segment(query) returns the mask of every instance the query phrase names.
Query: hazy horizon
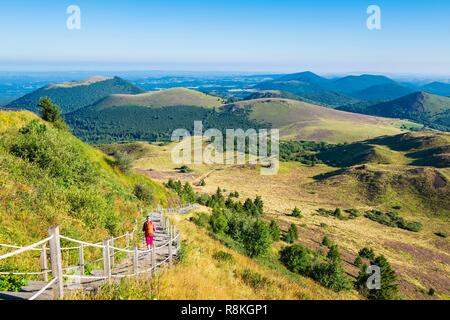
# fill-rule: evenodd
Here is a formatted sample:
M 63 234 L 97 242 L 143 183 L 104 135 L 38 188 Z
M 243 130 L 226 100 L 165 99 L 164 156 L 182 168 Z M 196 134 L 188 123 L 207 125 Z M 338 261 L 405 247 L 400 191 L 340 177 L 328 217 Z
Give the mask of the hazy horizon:
M 54 2 L 45 0 L 39 2 L 28 0 L 4 0 L 1 5 L 0 18 L 0 36 L 2 43 L 0 54 L 0 70 L 7 71 L 155 70 L 269 73 L 287 73 L 309 70 L 321 74 L 369 73 L 449 76 L 450 72 L 450 21 L 447 14 L 450 10 L 450 3 L 445 0 L 396 2 L 381 0 L 373 2 L 351 0 L 337 3 L 329 0 L 318 0 L 313 3 L 289 0 L 279 1 L 188 1 L 128 1 L 124 3 L 114 3 L 102 0 L 94 1 L 83 0 Z M 370 30 L 366 27 L 367 9 L 372 3 L 381 7 L 381 30 Z M 81 30 L 69 30 L 66 25 L 68 7 L 73 4 L 79 6 L 81 13 Z

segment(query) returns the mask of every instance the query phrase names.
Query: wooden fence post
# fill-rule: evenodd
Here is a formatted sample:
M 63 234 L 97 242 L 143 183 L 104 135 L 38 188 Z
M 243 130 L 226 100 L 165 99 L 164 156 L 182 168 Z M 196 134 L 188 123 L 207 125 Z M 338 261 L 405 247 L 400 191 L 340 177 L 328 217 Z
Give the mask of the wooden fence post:
M 48 270 L 47 255 L 46 244 L 43 244 L 41 248 L 41 258 L 40 256 L 41 264 L 41 270 L 43 273 L 43 277 L 45 282 L 48 282 Z
M 169 237 L 168 248 L 169 260 L 169 264 L 172 264 L 172 243 L 173 241 L 171 228 L 169 228 Z
M 109 280 L 111 277 L 111 266 L 110 261 L 111 263 L 110 257 L 110 253 L 109 240 L 104 240 L 103 243 L 103 256 L 104 272 L 104 276 L 108 278 Z
M 84 252 L 84 245 L 82 244 L 80 244 L 79 249 L 79 261 L 80 275 L 82 275 L 82 277 L 85 273 L 85 269 Z
M 114 238 L 111 238 L 109 242 L 110 252 L 110 263 L 111 269 L 114 265 L 115 260 L 114 253 L 115 255 L 114 246 Z
M 55 226 L 49 228 L 49 233 L 52 238 L 49 242 L 50 242 L 50 251 L 52 274 L 53 278 L 57 278 L 56 282 L 55 291 L 55 299 L 62 299 L 64 296 L 63 275 L 62 266 L 62 259 L 61 254 L 60 239 L 59 226 Z
M 139 254 L 138 249 L 136 246 L 134 249 L 133 265 L 133 269 L 135 276 L 138 276 L 139 272 L 139 264 L 138 266 L 139 260 Z
M 152 244 L 151 261 L 152 273 L 156 272 L 156 248 L 155 243 Z
M 129 250 L 130 244 L 130 236 L 129 232 L 126 232 L 125 236 L 126 240 L 126 250 Z

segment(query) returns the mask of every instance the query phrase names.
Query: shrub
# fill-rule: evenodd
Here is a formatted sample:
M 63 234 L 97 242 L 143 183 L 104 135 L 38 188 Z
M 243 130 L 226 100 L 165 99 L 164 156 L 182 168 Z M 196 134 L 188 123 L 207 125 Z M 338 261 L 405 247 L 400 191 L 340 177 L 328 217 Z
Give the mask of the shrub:
M 233 256 L 229 253 L 222 251 L 218 251 L 214 253 L 212 257 L 216 260 L 222 262 L 230 263 L 234 261 L 234 260 Z
M 350 281 L 342 267 L 340 260 L 331 262 L 319 264 L 314 267 L 311 274 L 314 279 L 318 281 L 324 286 L 337 292 L 343 291 L 350 290 L 352 286 Z
M 366 212 L 365 216 L 371 220 L 375 221 L 381 224 L 392 227 L 396 227 L 407 230 L 415 232 L 421 231 L 423 225 L 418 222 L 412 222 L 408 221 L 401 217 L 398 213 L 394 212 L 390 212 L 384 213 L 380 211 L 376 210 L 371 210 Z
M 213 210 L 213 213 L 210 218 L 210 224 L 212 229 L 214 233 L 219 234 L 223 234 L 227 231 L 228 227 L 228 222 L 226 216 L 219 210 Z
M 302 214 L 300 210 L 296 207 L 295 207 L 291 214 L 292 217 L 301 218 L 302 216 Z
M 244 240 L 243 244 L 246 252 L 250 257 L 253 257 L 265 255 L 268 251 L 272 242 L 272 236 L 270 232 L 269 228 L 263 221 L 257 220 L 252 227 L 247 230 L 244 235 Z
M 281 234 L 280 229 L 278 223 L 274 220 L 272 220 L 269 226 L 271 236 L 273 241 L 279 241 L 280 239 Z
M 319 224 L 319 227 L 323 228 L 327 228 L 329 226 L 327 224 L 322 222 L 322 223 Z
M 240 276 L 244 283 L 248 285 L 252 288 L 256 290 L 265 288 L 266 287 L 271 284 L 271 281 L 267 278 L 258 273 L 246 268 L 240 274 Z
M 371 248 L 365 247 L 359 251 L 358 255 L 361 257 L 366 258 L 370 260 L 376 259 L 375 258 L 375 254 L 373 249 Z
M 177 253 L 177 261 L 181 263 L 185 263 L 189 255 L 190 249 L 189 245 L 187 244 L 186 240 L 181 241 L 181 245 L 179 250 Z
M 208 214 L 203 212 L 198 213 L 197 211 L 190 220 L 195 224 L 200 227 L 205 227 L 208 225 L 210 218 Z
M 285 241 L 289 243 L 294 243 L 297 239 L 298 241 L 298 229 L 296 225 L 295 224 L 291 224 L 289 229 L 286 235 L 285 236 Z
M 311 271 L 314 258 L 313 252 L 310 250 L 300 245 L 295 244 L 291 246 L 286 247 L 280 251 L 280 261 L 291 271 L 300 274 L 305 275 L 309 275 L 310 271 Z
M 321 244 L 329 248 L 333 245 L 332 241 L 326 236 L 324 236 L 321 243 L 323 243 Z
M 19 291 L 27 284 L 27 280 L 23 276 L 13 275 L 0 275 L 0 291 L 18 292 Z
M 182 173 L 188 173 L 192 172 L 192 168 L 191 170 L 188 166 L 184 165 L 183 166 L 179 168 L 179 172 Z
M 363 262 L 361 256 L 358 255 L 358 257 L 357 255 L 354 261 L 354 265 L 359 268 L 361 268 L 363 264 Z
M 115 151 L 114 151 L 112 155 L 115 160 L 115 164 L 118 169 L 123 173 L 127 174 L 129 173 L 131 169 L 132 157 L 128 154 L 124 152 L 117 150 Z
M 349 219 L 354 219 L 362 215 L 361 214 L 357 209 L 350 208 L 352 209 L 348 209 L 344 211 L 349 214 Z
M 15 156 L 36 165 L 47 172 L 49 176 L 58 180 L 60 184 L 66 186 L 88 184 L 92 183 L 98 178 L 99 174 L 98 170 L 84 153 L 81 145 L 70 143 L 60 143 L 67 133 L 63 133 L 48 127 L 35 119 L 26 126 L 21 129 L 18 136 L 10 147 L 10 153 Z
M 340 218 L 342 216 L 342 212 L 340 208 L 336 208 L 334 212 L 333 211 L 333 216 L 338 217 L 336 218 Z
M 423 227 L 423 225 L 421 223 L 417 222 L 406 222 L 406 223 L 400 226 L 399 227 L 406 230 L 414 232 L 419 232 Z
M 332 244 L 329 248 L 329 251 L 327 255 L 327 258 L 332 261 L 339 260 L 340 258 L 340 252 L 339 254 L 338 246 L 336 244 Z
M 446 238 L 448 237 L 448 233 L 444 231 L 437 231 L 439 232 L 435 232 L 435 235 L 440 236 L 438 237 Z
M 206 186 L 206 183 L 204 179 L 201 179 L 199 183 L 199 186 L 203 186 L 202 187 Z
M 148 185 L 142 184 L 136 184 L 134 188 L 134 195 L 140 200 L 148 204 L 150 204 L 152 203 L 154 198 L 153 195 L 153 191 Z

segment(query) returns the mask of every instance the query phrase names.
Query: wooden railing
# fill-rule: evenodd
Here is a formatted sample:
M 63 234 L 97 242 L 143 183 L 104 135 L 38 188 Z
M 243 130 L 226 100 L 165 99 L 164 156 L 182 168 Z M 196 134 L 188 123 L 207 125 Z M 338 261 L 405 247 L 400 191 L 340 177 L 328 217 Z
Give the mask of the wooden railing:
M 17 249 L 0 256 L 0 261 L 29 251 L 40 252 L 39 258 L 41 268 L 41 272 L 0 272 L 0 275 L 18 275 L 41 276 L 46 284 L 28 299 L 34 300 L 51 288 L 53 288 L 53 298 L 58 299 L 64 298 L 64 279 L 75 279 L 82 285 L 83 280 L 98 281 L 108 281 L 115 278 L 134 277 L 142 274 L 154 272 L 164 264 L 171 264 L 181 244 L 181 234 L 163 213 L 183 213 L 195 207 L 191 205 L 184 207 L 169 209 L 159 209 L 159 212 L 151 213 L 159 215 L 159 221 L 162 232 L 158 236 L 168 237 L 166 241 L 156 247 L 155 243 L 151 249 L 130 248 L 131 239 L 137 234 L 137 223 L 132 231 L 121 236 L 104 240 L 98 243 L 91 243 L 61 235 L 58 226 L 50 227 L 48 237 L 25 247 L 7 244 L 0 244 L 0 247 Z M 97 248 L 102 250 L 102 258 L 93 261 L 93 263 L 103 261 L 102 275 L 85 275 L 85 248 Z M 62 251 L 78 250 L 78 265 L 63 267 Z M 119 252 L 124 253 L 127 257 L 124 262 L 115 267 L 115 254 Z M 115 247 L 115 241 L 125 238 L 125 248 Z M 76 246 L 68 247 L 61 247 L 61 240 L 76 244 Z M 157 254 L 163 255 L 163 261 L 157 262 Z M 69 274 L 69 270 L 76 270 L 79 274 Z M 50 270 L 47 264 L 50 257 Z M 149 262 L 146 268 L 146 261 Z

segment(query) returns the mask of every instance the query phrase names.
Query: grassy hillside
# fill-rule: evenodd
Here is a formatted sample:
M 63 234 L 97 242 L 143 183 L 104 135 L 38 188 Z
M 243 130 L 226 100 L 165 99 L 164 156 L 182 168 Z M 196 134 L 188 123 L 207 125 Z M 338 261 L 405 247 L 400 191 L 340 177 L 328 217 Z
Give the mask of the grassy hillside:
M 119 235 L 133 229 L 135 219 L 140 218 L 139 208 L 150 207 L 159 203 L 167 203 L 169 193 L 160 185 L 148 179 L 130 173 L 125 174 L 120 170 L 114 159 L 83 143 L 69 133 L 55 129 L 51 124 L 45 123 L 30 112 L 0 112 L 0 242 L 23 245 L 30 244 L 47 236 L 49 226 L 60 225 L 62 233 L 69 236 L 95 242 L 112 235 Z M 136 184 L 144 185 L 152 194 L 152 199 L 140 200 L 133 193 Z M 2 261 L 0 268 L 7 268 L 12 266 L 23 267 L 28 261 L 22 257 Z
M 359 112 L 366 114 L 396 118 L 408 119 L 442 130 L 450 130 L 450 98 L 431 94 L 424 92 L 417 92 L 394 100 L 376 104 L 369 105 L 359 108 Z M 349 107 L 340 109 L 353 110 L 351 106 Z
M 357 141 L 384 135 L 392 135 L 401 133 L 400 126 L 407 122 L 396 120 L 365 116 L 344 112 L 334 110 L 303 102 L 285 99 L 256 99 L 258 100 L 242 101 L 227 107 L 230 108 L 247 108 L 251 109 L 250 118 L 257 121 L 269 123 L 275 128 L 279 128 L 282 137 L 287 139 L 300 140 L 323 141 L 332 143 Z
M 245 100 L 263 99 L 268 98 L 288 99 L 295 100 L 302 100 L 301 98 L 289 92 L 278 90 L 263 90 L 250 94 Z
M 222 99 L 193 90 L 182 88 L 174 88 L 165 90 L 153 92 L 149 92 L 135 95 L 123 94 L 117 94 L 109 96 L 96 103 L 94 107 L 98 110 L 100 110 L 111 107 L 130 106 L 142 106 L 158 108 L 170 106 L 192 106 L 208 108 L 219 107 L 223 103 Z
M 80 81 L 58 84 L 52 84 L 39 89 L 20 98 L 8 104 L 6 107 L 16 109 L 24 109 L 36 112 L 39 100 L 43 97 L 50 97 L 52 101 L 59 105 L 63 113 L 67 113 L 92 104 L 112 94 L 137 94 L 144 91 L 129 82 L 118 77 L 111 78 L 95 77 Z

